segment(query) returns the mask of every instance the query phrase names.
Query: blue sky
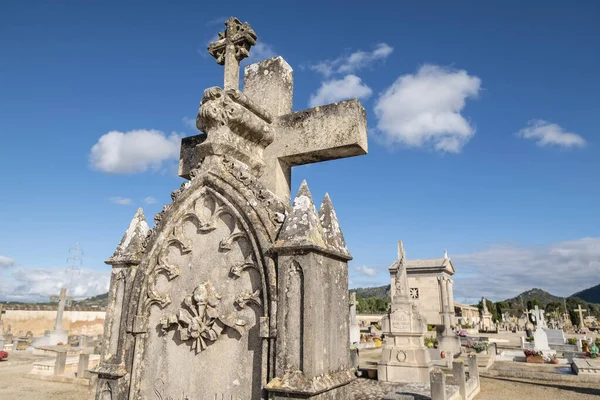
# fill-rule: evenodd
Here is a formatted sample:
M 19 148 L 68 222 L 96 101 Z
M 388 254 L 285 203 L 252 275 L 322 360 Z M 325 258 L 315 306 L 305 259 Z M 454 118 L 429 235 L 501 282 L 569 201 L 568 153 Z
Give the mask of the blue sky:
M 456 266 L 455 289 L 457 300 L 472 301 L 481 296 L 503 299 L 535 286 L 564 296 L 599 283 L 600 252 L 597 118 L 600 110 L 598 2 L 507 2 L 493 6 L 474 1 L 442 2 L 383 2 L 368 8 L 364 2 L 327 2 L 323 4 L 268 2 L 175 2 L 31 2 L 5 2 L 0 8 L 0 246 L 0 299 L 46 299 L 68 279 L 65 270 L 69 249 L 78 241 L 84 250 L 82 273 L 75 277 L 75 296 L 95 295 L 106 290 L 110 270 L 102 262 L 111 255 L 138 206 L 143 208 L 149 223 L 182 180 L 176 174 L 179 138 L 198 133 L 188 122 L 195 117 L 204 88 L 222 84 L 223 70 L 205 50 L 231 14 L 252 24 L 260 44 L 251 50 L 250 63 L 279 54 L 295 69 L 294 110 L 358 96 L 368 113 L 369 155 L 294 168 L 292 193 L 306 178 L 317 203 L 329 191 L 354 260 L 350 264 L 351 286 L 372 286 L 388 283 L 387 267 L 396 257 L 396 241 L 402 238 L 409 259 L 440 257 L 446 247 Z

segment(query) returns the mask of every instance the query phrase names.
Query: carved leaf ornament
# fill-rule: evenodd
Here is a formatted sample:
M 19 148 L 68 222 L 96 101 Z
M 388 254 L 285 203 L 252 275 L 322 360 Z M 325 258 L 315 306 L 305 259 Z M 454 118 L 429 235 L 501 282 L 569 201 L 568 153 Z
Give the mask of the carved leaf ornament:
M 215 289 L 210 282 L 203 282 L 194 289 L 192 295 L 186 297 L 183 302 L 183 306 L 175 313 L 171 313 L 161 319 L 160 323 L 163 334 L 173 327 L 176 327 L 179 336 L 182 341 L 190 341 L 191 347 L 197 353 L 207 348 L 208 344 L 217 340 L 218 336 L 222 331 L 224 326 L 232 328 L 242 335 L 245 331 L 246 321 L 236 317 L 235 313 L 232 313 L 228 316 L 218 314 L 217 307 L 222 297 Z M 219 320 L 223 326 L 216 323 Z

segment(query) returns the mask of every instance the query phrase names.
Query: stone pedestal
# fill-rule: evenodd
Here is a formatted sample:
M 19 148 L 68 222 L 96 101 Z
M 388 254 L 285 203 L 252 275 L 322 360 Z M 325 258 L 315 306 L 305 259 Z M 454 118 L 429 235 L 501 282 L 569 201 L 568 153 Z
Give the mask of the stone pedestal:
M 428 382 L 432 364 L 428 350 L 424 344 L 424 335 L 426 331 L 426 323 L 416 312 L 411 303 L 407 302 L 403 304 L 393 304 L 390 316 L 390 331 L 386 333 L 386 344 L 382 350 L 382 356 L 377 368 L 379 380 L 393 382 Z
M 392 283 L 395 289 L 389 315 L 389 330 L 385 331 L 386 343 L 382 351 L 382 355 L 377 367 L 379 380 L 393 382 L 429 382 L 429 374 L 433 367 L 428 349 L 424 344 L 424 337 L 427 330 L 427 324 L 425 319 L 418 311 L 416 305 L 410 301 L 408 293 L 408 283 L 405 262 L 406 258 L 401 240 L 398 244 L 398 257 L 396 273 Z

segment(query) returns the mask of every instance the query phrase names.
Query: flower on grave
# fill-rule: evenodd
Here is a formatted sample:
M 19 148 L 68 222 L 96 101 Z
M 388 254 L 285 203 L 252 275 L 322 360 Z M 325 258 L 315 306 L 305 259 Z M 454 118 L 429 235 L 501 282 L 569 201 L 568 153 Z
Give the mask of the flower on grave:
M 541 356 L 544 354 L 540 351 L 538 351 L 528 349 L 524 350 L 525 357 L 537 356 Z
M 461 329 L 457 331 L 457 335 L 461 337 L 467 337 L 468 333 L 466 330 L 462 329 Z
M 8 353 L 5 351 L 0 351 L 0 361 L 3 360 L 7 359 L 8 357 Z

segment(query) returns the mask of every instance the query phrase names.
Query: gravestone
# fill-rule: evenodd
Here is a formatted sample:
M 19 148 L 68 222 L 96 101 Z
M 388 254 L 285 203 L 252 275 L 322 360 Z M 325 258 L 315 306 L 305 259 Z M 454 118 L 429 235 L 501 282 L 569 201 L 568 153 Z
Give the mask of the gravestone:
M 292 113 L 293 71 L 280 56 L 246 67 L 244 92 L 238 91 L 239 63 L 248 53 L 258 38 L 250 26 L 232 17 L 208 50 L 225 68 L 225 87 L 205 89 L 196 124 L 204 134 L 182 140 L 179 175 L 189 180 L 171 195 L 173 201 L 155 216 L 155 227 L 150 231 L 140 209 L 108 263 L 112 270 L 101 363 L 92 373 L 98 374 L 96 400 L 168 398 L 212 399 L 348 399 L 348 384 L 354 377 L 349 358 L 348 251 L 332 204 L 327 194 L 317 214 L 307 183 L 303 182 L 293 204 L 289 207 L 289 179 L 292 166 L 367 153 L 365 111 L 356 99 Z
M 564 345 L 566 342 L 565 335 L 564 337 L 564 332 L 560 329 L 545 329 L 545 331 L 547 335 L 549 345 Z
M 406 268 L 406 257 L 401 241 L 398 241 L 398 265 L 394 281 L 390 282 L 395 288 L 388 316 L 389 331 L 384 332 L 386 341 L 382 351 L 381 358 L 377 366 L 378 380 L 392 382 L 429 382 L 429 374 L 432 368 L 430 355 L 424 343 L 424 337 L 427 331 L 427 322 L 419 312 L 415 304 L 410 301 Z
M 356 316 L 356 307 L 358 303 L 356 300 L 356 293 L 351 291 L 350 296 L 350 323 L 349 327 L 350 333 L 350 344 L 360 343 L 360 328 L 357 323 Z

